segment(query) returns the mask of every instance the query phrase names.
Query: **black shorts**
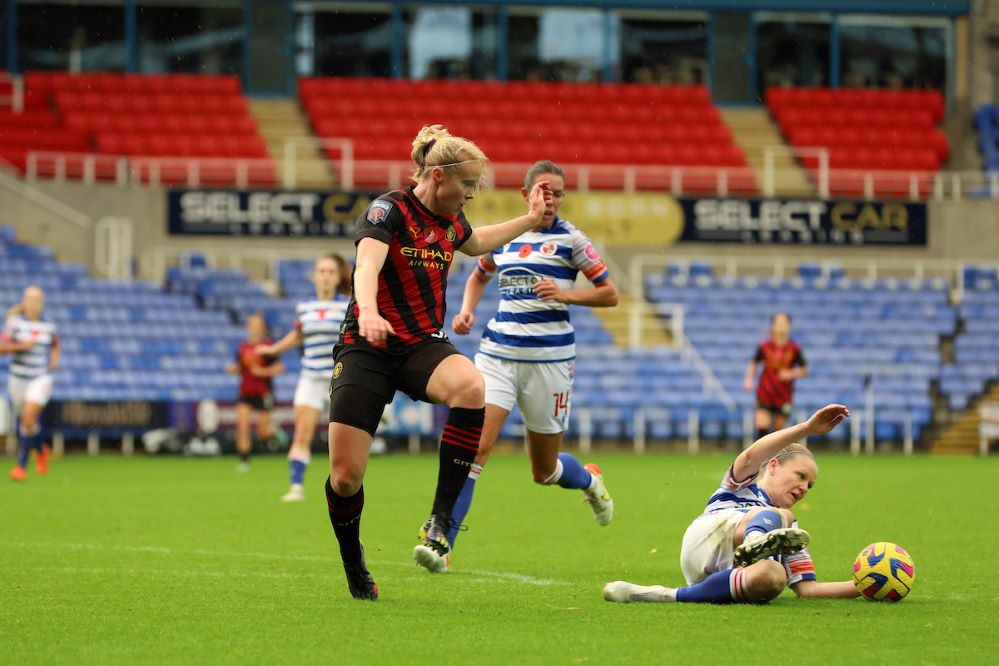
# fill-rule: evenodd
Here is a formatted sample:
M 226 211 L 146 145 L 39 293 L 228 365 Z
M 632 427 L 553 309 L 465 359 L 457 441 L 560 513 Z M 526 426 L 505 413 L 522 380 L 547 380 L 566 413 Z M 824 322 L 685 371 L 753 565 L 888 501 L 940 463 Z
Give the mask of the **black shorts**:
M 330 393 L 330 422 L 344 423 L 367 431 L 373 435 L 380 421 L 385 407 L 393 400 L 396 390 L 402 391 L 414 400 L 432 402 L 425 392 L 431 376 L 441 362 L 448 357 L 460 353 L 446 338 L 432 338 L 416 344 L 399 354 L 358 346 L 337 345 L 333 352 L 334 365 Z
M 756 406 L 757 409 L 766 410 L 775 416 L 779 416 L 787 418 L 791 416 L 793 407 L 791 402 L 789 402 L 779 406 L 764 403 L 757 401 Z
M 245 404 L 255 411 L 270 411 L 274 405 L 274 399 L 272 394 L 269 393 L 265 395 L 240 395 L 237 400 L 238 404 Z

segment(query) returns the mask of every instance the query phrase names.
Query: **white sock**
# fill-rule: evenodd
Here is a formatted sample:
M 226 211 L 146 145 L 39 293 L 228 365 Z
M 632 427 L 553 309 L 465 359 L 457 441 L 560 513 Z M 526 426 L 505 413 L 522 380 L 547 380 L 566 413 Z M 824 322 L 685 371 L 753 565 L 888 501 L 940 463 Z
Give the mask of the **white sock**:
M 563 472 L 563 465 L 561 460 L 556 460 L 556 466 L 555 471 L 546 479 L 542 483 L 542 485 L 552 485 L 557 483 L 561 479 Z

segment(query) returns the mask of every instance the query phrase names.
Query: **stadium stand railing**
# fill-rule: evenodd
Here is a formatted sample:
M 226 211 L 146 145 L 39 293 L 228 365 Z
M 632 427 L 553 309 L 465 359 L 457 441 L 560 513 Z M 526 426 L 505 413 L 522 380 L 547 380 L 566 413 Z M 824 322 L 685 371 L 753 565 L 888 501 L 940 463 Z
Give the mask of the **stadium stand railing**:
M 518 187 L 529 156 L 546 155 L 565 166 L 568 186 L 576 190 L 667 191 L 675 195 L 771 195 L 782 174 L 767 164 L 756 176 L 703 86 L 685 86 L 318 78 L 299 79 L 299 95 L 340 187 L 383 189 L 408 183 L 410 141 L 421 125 L 439 121 L 479 142 L 492 159 L 492 182 L 497 187 Z M 179 75 L 69 74 L 62 72 L 30 72 L 22 77 L 0 76 L 0 158 L 32 179 L 198 186 L 297 187 L 296 163 L 300 144 L 318 140 L 313 137 L 287 138 L 282 152 L 280 173 L 247 109 L 238 78 Z M 934 126 L 944 110 L 938 92 L 809 89 L 768 89 L 767 100 L 822 196 L 857 196 L 865 199 L 999 197 L 999 169 L 974 172 L 939 170 L 948 150 L 946 137 Z M 388 95 L 404 101 L 387 106 L 377 101 Z
M 525 166 L 525 155 L 543 154 L 567 167 L 572 186 L 599 189 L 670 189 L 692 192 L 754 193 L 757 189 L 754 176 L 704 86 L 466 82 L 306 77 L 299 79 L 299 96 L 318 137 L 352 141 L 352 182 L 359 186 L 404 182 L 411 165 L 408 157 L 412 139 L 423 125 L 441 122 L 456 134 L 474 139 L 494 163 L 493 179 L 498 187 L 519 186 Z M 326 143 L 327 156 L 335 165 L 344 162 L 340 143 Z

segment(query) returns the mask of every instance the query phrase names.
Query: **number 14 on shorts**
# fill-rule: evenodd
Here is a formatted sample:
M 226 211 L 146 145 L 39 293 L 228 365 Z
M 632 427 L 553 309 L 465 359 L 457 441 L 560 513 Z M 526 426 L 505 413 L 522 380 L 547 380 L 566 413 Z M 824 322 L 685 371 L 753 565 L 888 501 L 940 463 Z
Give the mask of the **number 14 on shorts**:
M 570 391 L 566 391 L 562 392 L 557 392 L 553 393 L 554 403 L 554 409 L 553 414 L 554 418 L 564 420 L 568 415 Z

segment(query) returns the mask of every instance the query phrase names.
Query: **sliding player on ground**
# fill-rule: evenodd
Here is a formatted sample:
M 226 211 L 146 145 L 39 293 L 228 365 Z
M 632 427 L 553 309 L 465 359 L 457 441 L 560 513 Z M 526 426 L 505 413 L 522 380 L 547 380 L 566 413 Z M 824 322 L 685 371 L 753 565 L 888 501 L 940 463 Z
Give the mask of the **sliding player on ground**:
M 740 454 L 725 473 L 718 488 L 711 494 L 704 512 L 693 521 L 683 536 L 680 559 L 687 587 L 673 588 L 657 585 L 645 586 L 622 581 L 609 582 L 604 589 L 605 600 L 617 602 L 665 602 L 764 603 L 778 596 L 788 586 L 800 597 L 848 598 L 860 595 L 852 581 L 818 583 L 811 557 L 807 549 L 809 534 L 798 527 L 791 508 L 805 497 L 816 480 L 818 468 L 811 452 L 797 440 L 829 432 L 850 414 L 843 405 L 831 404 L 818 411 L 807 421 L 764 436 Z

